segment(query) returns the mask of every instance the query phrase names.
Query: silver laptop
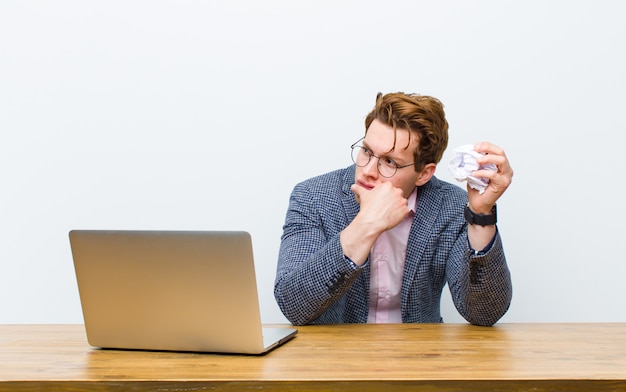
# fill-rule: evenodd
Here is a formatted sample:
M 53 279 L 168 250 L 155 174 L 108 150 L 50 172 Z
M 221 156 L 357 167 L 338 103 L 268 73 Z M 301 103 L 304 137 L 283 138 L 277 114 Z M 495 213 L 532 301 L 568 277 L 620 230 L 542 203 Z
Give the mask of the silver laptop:
M 69 235 L 88 342 L 92 346 L 104 348 L 249 354 L 263 354 L 295 336 L 297 329 L 290 327 L 263 328 L 261 322 L 251 237 L 247 232 L 239 231 L 129 231 L 71 230 Z

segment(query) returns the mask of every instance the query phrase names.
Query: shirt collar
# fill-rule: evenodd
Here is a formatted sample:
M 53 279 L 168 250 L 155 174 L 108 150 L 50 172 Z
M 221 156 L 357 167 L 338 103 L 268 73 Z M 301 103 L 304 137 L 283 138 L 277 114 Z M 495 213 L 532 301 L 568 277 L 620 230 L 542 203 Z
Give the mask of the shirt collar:
M 417 192 L 418 188 L 416 186 L 413 191 L 409 196 L 407 200 L 407 204 L 409 207 L 410 212 L 414 214 L 416 212 L 417 206 Z

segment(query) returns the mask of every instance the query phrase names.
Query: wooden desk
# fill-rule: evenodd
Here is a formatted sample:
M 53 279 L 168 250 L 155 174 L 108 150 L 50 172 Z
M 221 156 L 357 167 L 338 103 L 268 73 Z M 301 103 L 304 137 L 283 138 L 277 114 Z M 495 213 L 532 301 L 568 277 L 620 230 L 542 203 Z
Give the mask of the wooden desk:
M 585 390 L 626 390 L 626 323 L 594 323 L 590 324 L 499 324 L 494 327 L 479 327 L 458 324 L 300 326 L 297 338 L 264 356 L 250 356 L 186 353 L 101 350 L 88 347 L 82 325 L 0 325 L 0 391 L 50 390 L 54 391 L 167 390 L 185 391 L 208 390 L 290 390 L 315 391 L 339 389 L 364 391 L 395 390 L 443 390 L 460 391 L 483 390 Z

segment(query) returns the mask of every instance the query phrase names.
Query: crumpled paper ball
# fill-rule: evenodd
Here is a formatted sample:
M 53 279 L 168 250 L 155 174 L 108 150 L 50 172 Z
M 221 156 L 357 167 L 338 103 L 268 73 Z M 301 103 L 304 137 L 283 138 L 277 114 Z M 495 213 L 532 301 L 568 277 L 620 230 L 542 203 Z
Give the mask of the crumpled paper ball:
M 489 179 L 474 177 L 472 174 L 473 171 L 480 170 L 490 170 L 497 171 L 496 165 L 492 164 L 479 165 L 476 160 L 479 157 L 483 154 L 473 150 L 473 145 L 468 144 L 459 147 L 454 150 L 455 154 L 451 160 L 448 166 L 450 172 L 455 179 L 460 182 L 467 181 L 468 185 L 473 189 L 478 190 L 480 194 L 484 193 L 486 188 L 489 183 Z

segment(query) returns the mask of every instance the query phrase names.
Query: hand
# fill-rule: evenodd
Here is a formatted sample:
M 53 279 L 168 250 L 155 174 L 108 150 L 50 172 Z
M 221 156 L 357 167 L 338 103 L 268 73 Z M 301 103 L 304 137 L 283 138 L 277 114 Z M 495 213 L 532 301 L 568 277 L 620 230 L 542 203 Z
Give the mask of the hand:
M 359 221 L 365 224 L 369 224 L 379 228 L 380 232 L 391 229 L 397 225 L 407 216 L 409 211 L 407 199 L 403 197 L 402 190 L 393 186 L 390 182 L 384 182 L 371 189 L 367 189 L 357 184 L 352 184 L 351 189 L 360 204 Z
M 360 205 L 360 210 L 355 219 L 340 233 L 340 241 L 344 255 L 348 257 L 358 265 L 362 265 L 367 259 L 373 244 L 381 233 L 394 227 L 402 221 L 409 214 L 408 201 L 403 196 L 402 190 L 394 187 L 390 182 L 384 182 L 372 188 L 367 188 L 358 184 L 352 184 L 351 189 Z
M 471 189 L 468 185 L 468 196 L 471 210 L 477 213 L 488 214 L 493 206 L 506 190 L 511 183 L 512 179 L 514 173 L 502 148 L 487 142 L 479 142 L 474 145 L 474 150 L 481 153 L 486 154 L 476 159 L 479 165 L 491 163 L 497 167 L 497 171 L 487 170 L 478 170 L 473 172 L 473 175 L 480 178 L 485 178 L 489 179 L 489 183 L 482 195 L 477 190 Z

